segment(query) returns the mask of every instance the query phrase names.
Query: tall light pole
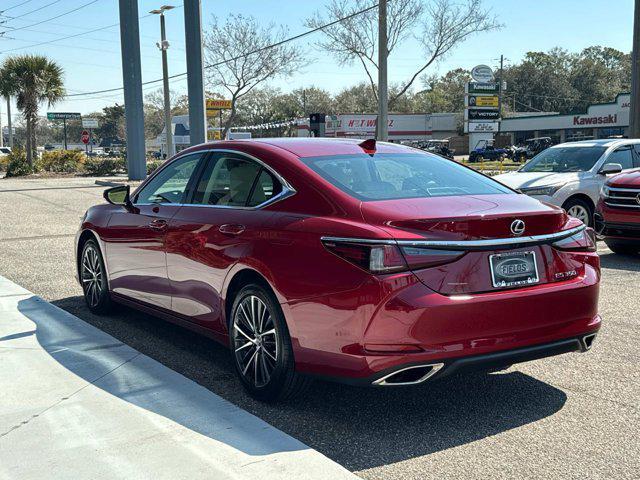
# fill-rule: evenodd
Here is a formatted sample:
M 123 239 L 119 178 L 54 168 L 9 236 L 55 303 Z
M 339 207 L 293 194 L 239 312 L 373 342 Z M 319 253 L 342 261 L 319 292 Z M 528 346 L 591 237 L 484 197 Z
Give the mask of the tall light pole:
M 189 102 L 189 129 L 191 146 L 206 142 L 206 123 L 203 71 L 202 28 L 201 0 L 184 0 L 184 7 L 185 38 L 186 52 L 188 96 Z
M 640 138 L 640 0 L 635 0 L 634 19 L 633 41 L 632 50 L 632 72 L 630 108 L 630 115 L 629 138 Z
M 138 3 L 130 0 L 119 0 L 119 9 L 122 63 L 125 108 L 127 141 L 127 154 L 128 174 L 129 180 L 142 180 L 146 178 L 146 170 L 144 124 L 142 82 L 140 52 Z
M 174 153 L 173 139 L 171 117 L 171 109 L 169 85 L 167 51 L 169 47 L 169 43 L 166 39 L 165 21 L 164 12 L 176 7 L 169 5 L 163 5 L 160 9 L 156 9 L 148 12 L 152 14 L 158 14 L 160 17 L 161 41 L 156 44 L 162 53 L 163 82 L 164 98 L 164 109 L 166 136 L 167 157 L 171 157 Z
M 387 0 L 379 0 L 379 7 L 378 63 L 378 110 L 377 133 L 377 139 L 381 141 L 388 141 L 388 92 L 387 69 L 388 46 L 387 33 Z

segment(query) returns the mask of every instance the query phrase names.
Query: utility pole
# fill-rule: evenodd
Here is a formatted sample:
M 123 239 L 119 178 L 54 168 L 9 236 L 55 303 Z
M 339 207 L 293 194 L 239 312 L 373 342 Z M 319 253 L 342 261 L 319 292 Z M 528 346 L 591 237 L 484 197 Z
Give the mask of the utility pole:
M 635 0 L 634 17 L 634 24 L 632 54 L 632 71 L 630 115 L 629 138 L 640 138 L 640 0 Z
M 207 122 L 206 118 L 203 75 L 202 29 L 201 12 L 201 0 L 184 0 L 185 38 L 187 70 L 187 78 L 189 109 L 189 119 L 190 145 L 197 145 L 206 141 L 206 128 Z
M 1 110 L 0 111 L 0 147 L 4 147 L 4 140 L 2 123 Z
M 388 50 L 387 29 L 387 0 L 379 0 L 379 7 L 378 58 L 378 110 L 377 133 L 377 141 L 388 141 L 388 88 L 387 65 Z
M 6 98 L 7 102 L 8 130 L 8 134 L 9 146 L 12 150 L 13 146 L 13 132 L 12 128 L 11 107 L 11 99 L 8 95 Z
M 119 0 L 119 7 L 121 46 L 127 139 L 127 153 L 128 175 L 130 180 L 143 180 L 146 176 L 146 166 L 143 105 L 139 31 L 138 2 L 129 0 Z
M 164 11 L 172 9 L 175 7 L 169 5 L 165 5 L 158 9 L 150 11 L 151 14 L 158 14 L 160 17 L 161 41 L 157 43 L 157 45 L 161 52 L 162 58 L 164 101 L 164 110 L 166 137 L 166 145 L 167 149 L 166 154 L 167 158 L 173 156 L 174 152 L 171 116 L 171 106 L 168 73 L 168 66 L 167 51 L 169 47 L 169 43 L 166 39 L 166 35 Z

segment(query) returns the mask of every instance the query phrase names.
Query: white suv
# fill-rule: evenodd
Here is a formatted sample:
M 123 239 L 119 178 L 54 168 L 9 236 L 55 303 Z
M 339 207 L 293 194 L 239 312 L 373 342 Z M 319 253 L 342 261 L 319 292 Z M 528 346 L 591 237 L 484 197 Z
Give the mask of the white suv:
M 598 201 L 601 188 L 609 175 L 640 167 L 640 140 L 616 139 L 604 139 L 564 143 L 551 147 L 538 154 L 517 171 L 499 175 L 494 178 L 506 185 L 542 201 L 563 207 L 571 215 L 581 220 L 589 226 L 593 226 L 595 207 Z

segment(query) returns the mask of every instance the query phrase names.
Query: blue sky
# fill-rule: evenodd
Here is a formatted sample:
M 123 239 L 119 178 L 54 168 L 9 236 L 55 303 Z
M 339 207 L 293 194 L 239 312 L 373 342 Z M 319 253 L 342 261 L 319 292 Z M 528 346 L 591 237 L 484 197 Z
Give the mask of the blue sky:
M 429 72 L 442 73 L 457 67 L 470 68 L 479 63 L 494 65 L 501 54 L 512 61 L 519 61 L 526 51 L 545 51 L 557 45 L 574 52 L 591 45 L 605 45 L 625 51 L 631 51 L 633 0 L 485 0 L 485 5 L 491 8 L 505 26 L 500 31 L 473 36 Z M 91 0 L 31 0 L 19 7 L 10 8 L 26 0 L 0 0 L 1 8 L 8 8 L 7 16 L 22 16 L 0 26 L 0 32 L 7 30 L 4 38 L 0 38 L 0 61 L 10 54 L 25 53 L 46 54 L 63 66 L 68 93 L 74 93 L 114 88 L 122 85 L 119 30 L 115 27 L 51 44 L 34 47 L 29 45 L 118 23 L 118 0 L 102 0 L 57 19 L 34 26 L 29 25 L 65 13 Z M 230 13 L 253 15 L 263 23 L 273 22 L 287 26 L 291 35 L 304 31 L 303 21 L 315 10 L 319 9 L 329 1 L 271 0 L 202 0 L 205 28 L 214 13 L 223 19 Z M 314 85 L 336 92 L 345 87 L 365 80 L 364 73 L 356 66 L 338 68 L 334 61 L 315 48 L 314 40 L 320 38 L 320 34 L 298 41 L 313 63 L 291 78 L 277 80 L 270 83 L 285 90 Z M 155 44 L 159 37 L 159 22 L 156 15 L 140 19 L 143 80 L 161 78 L 161 58 Z M 170 74 L 185 72 L 183 10 L 178 8 L 167 13 L 167 34 L 171 44 L 169 52 Z M 400 82 L 408 77 L 419 64 L 421 52 L 412 40 L 395 52 L 390 60 L 390 82 Z M 70 100 L 57 104 L 54 110 L 87 113 L 122 100 L 120 92 Z M 140 16 L 165 3 L 181 6 L 181 0 L 139 0 Z M 171 88 L 180 93 L 186 91 L 186 81 L 174 81 Z M 5 106 L 2 105 L 3 123 L 6 122 Z M 5 27 L 26 28 L 11 32 Z M 45 6 L 32 14 L 28 12 Z M 19 49 L 5 54 L 8 49 Z M 155 86 L 144 91 L 156 90 Z

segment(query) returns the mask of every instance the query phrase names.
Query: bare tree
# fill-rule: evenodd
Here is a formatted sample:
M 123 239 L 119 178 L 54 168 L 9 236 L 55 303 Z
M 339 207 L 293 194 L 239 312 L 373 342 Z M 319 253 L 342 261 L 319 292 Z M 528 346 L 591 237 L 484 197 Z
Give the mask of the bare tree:
M 209 31 L 205 36 L 205 54 L 207 62 L 207 81 L 211 87 L 221 89 L 230 95 L 232 103 L 230 114 L 226 116 L 222 133 L 224 137 L 232 124 L 236 115 L 236 102 L 260 84 L 270 79 L 280 76 L 289 76 L 301 68 L 307 63 L 300 49 L 296 46 L 280 42 L 286 37 L 286 30 L 272 23 L 261 27 L 254 18 L 240 15 L 230 15 L 224 24 L 220 25 L 214 16 Z
M 388 98 L 390 107 L 411 87 L 420 74 L 437 61 L 441 60 L 468 37 L 476 33 L 490 31 L 500 27 L 490 10 L 483 9 L 482 0 L 466 0 L 463 4 L 451 0 L 391 0 L 388 6 L 388 55 L 412 35 L 421 45 L 424 55 L 416 55 L 416 59 L 422 60 L 410 78 Z M 361 64 L 368 78 L 373 94 L 377 102 L 377 38 L 378 24 L 377 9 L 372 9 L 324 29 L 324 33 L 328 38 L 318 44 L 324 49 L 332 54 L 341 65 L 357 63 Z M 375 3 L 371 0 L 332 0 L 326 8 L 325 15 L 317 12 L 305 22 L 309 28 L 316 28 L 370 7 Z M 419 28 L 419 34 L 412 33 Z

